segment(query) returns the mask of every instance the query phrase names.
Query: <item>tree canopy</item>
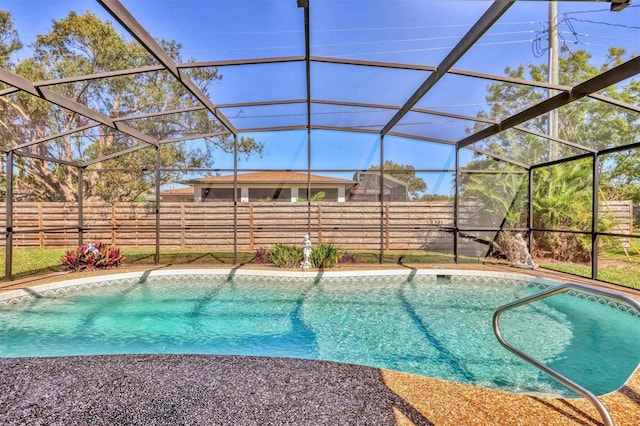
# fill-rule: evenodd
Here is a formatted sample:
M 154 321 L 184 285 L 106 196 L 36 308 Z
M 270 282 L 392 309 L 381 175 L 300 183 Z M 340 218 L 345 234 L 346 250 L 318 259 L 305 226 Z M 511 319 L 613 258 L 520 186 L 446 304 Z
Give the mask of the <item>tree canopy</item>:
M 422 194 L 427 190 L 427 185 L 424 180 L 416 176 L 415 168 L 411 165 L 405 165 L 396 163 L 390 160 L 387 160 L 383 163 L 384 173 L 400 180 L 408 184 L 408 193 L 409 199 L 415 200 L 421 198 Z M 380 170 L 380 166 L 372 166 L 369 170 Z
M 152 171 L 156 163 L 155 148 L 131 136 L 22 92 L 17 92 L 0 98 L 0 144 L 6 148 L 21 147 L 16 152 L 26 154 L 18 157 L 15 190 L 32 200 L 69 201 L 77 199 L 78 168 L 62 165 L 69 161 L 104 159 L 87 168 L 83 175 L 85 196 L 111 202 L 136 200 L 148 193 L 155 185 L 155 177 Z M 201 143 L 188 144 L 170 143 L 171 138 L 186 138 L 194 134 L 211 134 L 225 129 L 206 109 L 196 109 L 201 104 L 167 71 L 150 71 L 125 74 L 108 78 L 93 78 L 51 85 L 49 89 L 129 126 L 159 141 L 169 141 L 160 145 L 160 166 L 172 169 L 161 173 L 161 184 L 181 177 L 180 169 L 211 167 L 215 160 L 213 151 L 233 152 L 236 143 L 241 154 L 260 152 L 263 145 L 250 138 L 239 138 L 235 142 L 232 135 L 201 137 Z M 10 62 L 11 53 L 20 48 L 21 44 L 8 13 L 0 11 L 0 65 L 31 81 L 46 81 L 72 76 L 86 76 L 117 70 L 133 69 L 157 64 L 156 60 L 139 45 L 118 33 L 111 23 L 103 21 L 91 12 L 80 14 L 72 12 L 63 19 L 54 20 L 50 32 L 39 35 L 31 47 L 33 55 L 14 64 Z M 189 77 L 206 93 L 211 83 L 222 78 L 215 67 L 190 69 Z M 162 48 L 177 62 L 182 62 L 181 45 L 171 41 L 161 41 Z M 105 157 L 126 150 L 126 155 Z M 177 111 L 169 115 L 157 114 L 168 111 Z M 50 141 L 34 143 L 52 137 Z
M 557 110 L 558 118 L 558 138 L 580 146 L 598 150 L 612 147 L 628 145 L 637 142 L 640 134 L 640 120 L 635 112 L 603 102 L 585 100 L 571 103 Z M 507 131 L 488 139 L 484 143 L 490 150 L 519 162 L 537 164 L 571 156 L 585 152 L 575 147 L 523 132 Z M 505 118 L 549 97 L 550 93 L 547 89 L 533 88 L 522 85 L 501 82 L 488 85 L 486 99 L 490 108 L 487 113 L 481 112 L 479 117 Z M 612 47 L 609 51 L 607 63 L 597 66 L 590 63 L 591 55 L 582 49 L 572 52 L 564 48 L 559 59 L 559 81 L 561 85 L 572 86 L 622 63 L 627 55 L 623 49 Z M 631 105 L 637 105 L 640 101 L 640 81 L 633 80 L 622 86 L 610 85 L 602 94 Z M 548 78 L 548 65 L 537 65 L 521 66 L 515 69 L 507 68 L 504 73 L 510 77 L 541 82 L 546 82 Z M 543 115 L 522 124 L 523 128 L 539 133 L 547 133 L 549 129 L 548 116 Z M 636 151 L 632 154 L 640 158 L 640 153 Z M 475 131 L 481 128 L 480 123 Z

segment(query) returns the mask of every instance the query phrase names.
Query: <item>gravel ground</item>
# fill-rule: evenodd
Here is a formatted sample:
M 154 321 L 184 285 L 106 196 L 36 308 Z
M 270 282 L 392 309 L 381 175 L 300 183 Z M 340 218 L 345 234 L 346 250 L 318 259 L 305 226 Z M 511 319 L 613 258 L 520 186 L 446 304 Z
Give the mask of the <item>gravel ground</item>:
M 182 355 L 135 355 L 131 356 L 108 356 L 0 359 L 0 424 L 5 425 L 330 425 L 395 425 L 393 407 L 398 407 L 417 425 L 430 423 L 384 384 L 380 370 L 343 364 L 292 359 Z
M 0 358 L 0 425 L 111 425 L 389 425 L 408 426 L 517 425 L 522 426 L 601 425 L 600 417 L 588 401 L 577 399 L 558 399 L 512 394 L 479 387 L 367 367 L 321 361 L 279 358 L 199 355 L 123 355 L 44 358 Z M 638 371 L 624 388 L 602 398 L 617 426 L 640 426 L 640 375 Z

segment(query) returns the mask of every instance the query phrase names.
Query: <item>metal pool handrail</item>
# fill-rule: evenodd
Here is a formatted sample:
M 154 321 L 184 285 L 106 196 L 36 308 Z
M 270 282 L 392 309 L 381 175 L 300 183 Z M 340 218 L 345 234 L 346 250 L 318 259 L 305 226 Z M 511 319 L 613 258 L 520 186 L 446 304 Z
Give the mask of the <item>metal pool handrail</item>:
M 535 294 L 531 295 L 501 306 L 496 309 L 493 318 L 493 328 L 496 336 L 501 345 L 524 360 L 535 366 L 568 388 L 581 395 L 593 403 L 602 417 L 605 426 L 615 426 L 609 413 L 605 407 L 595 395 L 588 390 L 530 356 L 512 346 L 504 340 L 500 332 L 499 325 L 500 316 L 502 312 L 561 293 L 576 289 L 584 292 L 598 295 L 610 299 L 616 299 L 631 306 L 640 313 L 640 302 L 630 297 L 604 290 L 576 283 L 564 283 Z

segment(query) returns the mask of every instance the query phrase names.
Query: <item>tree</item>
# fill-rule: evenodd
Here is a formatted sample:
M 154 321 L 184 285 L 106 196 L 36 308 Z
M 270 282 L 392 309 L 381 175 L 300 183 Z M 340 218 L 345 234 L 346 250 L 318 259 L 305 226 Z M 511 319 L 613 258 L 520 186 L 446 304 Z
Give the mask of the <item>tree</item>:
M 134 149 L 147 144 L 107 126 L 85 127 L 95 123 L 91 119 L 55 106 L 25 93 L 20 92 L 0 98 L 0 145 L 10 147 L 58 134 L 62 135 L 48 142 L 31 145 L 21 149 L 35 157 L 18 156 L 15 185 L 17 190 L 36 200 L 77 200 L 78 169 L 42 159 L 50 158 L 66 161 L 99 159 L 107 155 L 131 148 L 128 154 L 104 160 L 91 167 L 83 174 L 85 195 L 111 202 L 137 200 L 155 186 L 155 176 L 152 172 L 156 164 L 155 148 Z M 120 119 L 126 124 L 158 140 L 219 131 L 224 128 L 204 109 L 183 113 L 137 119 L 132 116 L 199 106 L 199 102 L 169 73 L 160 71 L 137 73 L 110 78 L 92 79 L 50 86 L 57 93 L 85 105 L 107 116 Z M 126 40 L 109 22 L 104 22 L 89 11 L 81 15 L 71 12 L 66 18 L 54 21 L 50 32 L 38 36 L 33 46 L 33 56 L 14 65 L 5 60 L 2 65 L 14 72 L 32 81 L 51 80 L 64 77 L 89 75 L 108 71 L 137 68 L 156 64 L 156 60 L 135 42 Z M 174 169 L 208 167 L 212 165 L 214 148 L 233 153 L 234 139 L 229 135 L 204 138 L 196 149 L 180 143 L 167 143 L 160 146 L 160 166 Z M 4 13 L 0 17 L 0 60 L 18 47 L 17 34 Z M 193 68 L 188 75 L 205 93 L 210 83 L 222 78 L 217 68 Z M 250 138 L 238 138 L 240 154 L 260 152 L 263 145 Z M 177 62 L 182 62 L 180 54 L 181 46 L 175 42 L 161 41 L 162 48 Z M 161 183 L 177 180 L 182 174 L 178 171 L 166 171 L 161 174 Z
M 580 231 L 590 231 L 592 216 L 592 161 L 583 159 L 538 169 L 534 172 L 534 184 L 535 192 L 533 200 L 533 227 L 555 230 Z M 539 234 L 536 240 L 535 251 L 538 256 L 550 257 L 554 259 L 585 262 L 590 260 L 591 238 L 583 234 L 545 232 Z
M 596 149 L 629 144 L 637 141 L 640 130 L 640 123 L 637 113 L 602 102 L 590 101 L 581 101 L 568 104 L 558 110 L 559 122 L 559 138 Z M 507 131 L 488 139 L 484 144 L 486 148 L 515 160 L 531 164 L 535 164 L 546 161 L 574 155 L 583 152 L 575 148 L 516 131 Z M 490 107 L 489 112 L 481 112 L 478 116 L 502 119 L 525 109 L 549 97 L 547 90 L 509 83 L 494 83 L 488 86 L 486 99 Z M 559 62 L 559 77 L 561 85 L 571 86 L 590 78 L 624 61 L 625 50 L 617 48 L 611 48 L 608 55 L 608 62 L 599 67 L 590 64 L 591 55 L 583 50 L 570 52 L 564 47 Z M 633 105 L 640 101 L 640 82 L 633 81 L 623 87 L 611 86 L 606 89 L 603 94 Z M 543 64 L 538 66 L 531 65 L 527 67 L 521 66 L 516 69 L 506 68 L 505 74 L 510 77 L 543 82 L 547 82 L 548 66 Z M 547 132 L 547 116 L 543 115 L 522 124 L 525 128 L 542 133 Z M 473 131 L 480 130 L 483 124 L 478 124 Z
M 383 165 L 385 175 L 388 175 L 398 179 L 408 184 L 408 198 L 414 200 L 420 198 L 421 194 L 422 193 L 427 190 L 427 185 L 424 180 L 416 176 L 415 168 L 411 165 L 406 165 L 398 164 L 390 160 L 386 160 Z M 369 170 L 380 170 L 380 166 L 371 166 Z
M 464 215 L 460 214 L 460 220 L 470 227 L 526 227 L 528 190 L 528 174 L 522 173 L 522 169 L 515 166 L 490 160 L 486 163 L 479 160 L 476 164 L 477 170 L 488 170 L 488 173 L 460 173 L 460 208 L 466 210 Z
M 592 201 L 591 186 L 591 162 L 577 161 L 536 170 L 537 177 L 534 181 L 534 227 L 540 228 L 590 231 Z M 640 131 L 640 121 L 637 113 L 602 102 L 582 101 L 569 104 L 558 110 L 559 122 L 559 138 L 594 149 L 628 145 L 637 142 Z M 484 149 L 521 162 L 532 164 L 573 156 L 582 152 L 578 149 L 525 133 L 513 130 L 500 133 L 483 142 Z M 611 154 L 601 164 L 601 168 L 608 168 L 608 173 L 601 173 L 601 187 L 609 198 L 630 197 L 640 202 L 640 174 L 637 166 L 640 162 L 640 149 Z M 494 83 L 488 86 L 486 98 L 490 107 L 489 113 L 479 113 L 481 117 L 506 118 L 548 97 L 547 91 L 508 83 Z M 495 200 L 510 199 L 504 194 L 518 194 L 518 183 L 500 180 L 490 185 L 482 175 L 468 175 L 461 180 L 461 193 L 473 196 L 490 212 L 502 210 L 507 220 L 507 225 L 519 222 L 508 219 L 517 218 L 523 210 L 523 203 L 515 202 L 510 210 Z M 565 49 L 560 60 L 560 84 L 571 86 L 594 76 L 623 61 L 626 53 L 621 49 L 611 47 L 607 63 L 599 67 L 590 64 L 590 55 L 582 50 L 571 53 Z M 589 260 L 590 241 L 570 233 L 562 234 L 545 233 L 536 239 L 538 253 L 566 260 Z M 612 98 L 637 105 L 640 99 L 640 82 L 630 81 L 624 87 L 610 86 L 602 93 Z M 547 81 L 547 65 L 505 69 L 507 76 L 521 79 L 528 78 L 535 81 Z M 501 170 L 518 168 L 503 162 L 489 160 L 479 154 L 466 168 L 478 170 Z M 545 115 L 521 124 L 531 130 L 546 133 L 547 124 Z M 479 126 L 470 131 L 480 130 Z
M 13 21 L 10 14 L 7 12 L 0 10 L 0 66 L 6 67 L 10 62 L 10 58 L 12 53 L 22 48 L 22 44 L 19 39 L 17 31 L 13 27 Z

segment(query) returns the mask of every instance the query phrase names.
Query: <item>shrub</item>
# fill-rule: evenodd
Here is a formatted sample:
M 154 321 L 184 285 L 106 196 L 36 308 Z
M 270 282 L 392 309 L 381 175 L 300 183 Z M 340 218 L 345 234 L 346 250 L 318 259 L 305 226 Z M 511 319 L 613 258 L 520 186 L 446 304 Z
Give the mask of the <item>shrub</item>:
M 269 252 L 272 263 L 279 267 L 295 268 L 300 266 L 304 257 L 302 248 L 296 246 L 281 244 L 276 244 Z
M 74 271 L 78 271 L 110 268 L 119 266 L 122 262 L 124 258 L 119 248 L 115 247 L 108 248 L 100 241 L 82 245 L 73 250 L 68 250 L 61 259 L 61 263 L 69 270 Z
M 357 255 L 356 253 L 348 252 L 343 252 L 340 258 L 338 263 L 345 264 L 351 264 L 356 263 L 357 259 Z
M 304 259 L 303 248 L 293 245 L 277 244 L 268 251 L 262 248 L 257 250 L 254 259 L 254 263 L 272 263 L 277 267 L 296 268 L 300 267 Z M 356 253 L 346 253 L 342 254 L 337 247 L 331 244 L 322 243 L 312 248 L 311 254 L 309 259 L 312 267 L 317 268 L 328 268 L 340 263 L 356 263 Z
M 336 264 L 340 259 L 340 254 L 338 248 L 330 244 L 322 243 L 313 248 L 310 257 L 310 261 L 313 267 L 318 268 L 327 268 L 332 266 Z
M 253 262 L 257 264 L 263 264 L 272 263 L 272 260 L 270 254 L 268 250 L 264 248 L 258 248 L 256 251 L 255 256 L 254 254 Z

